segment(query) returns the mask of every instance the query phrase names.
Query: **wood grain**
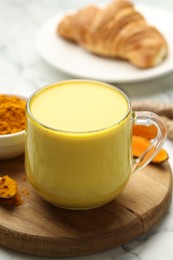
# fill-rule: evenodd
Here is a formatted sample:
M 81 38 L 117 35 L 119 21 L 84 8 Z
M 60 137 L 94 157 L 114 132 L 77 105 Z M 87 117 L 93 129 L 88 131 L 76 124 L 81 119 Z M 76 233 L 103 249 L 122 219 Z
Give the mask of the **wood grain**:
M 98 252 L 119 246 L 147 232 L 159 221 L 166 211 L 171 201 L 172 187 L 172 174 L 168 162 L 161 165 L 157 166 L 151 164 L 141 171 L 133 175 L 125 190 L 117 199 L 106 205 L 97 209 L 81 211 L 74 211 L 57 208 L 48 203 L 37 195 L 25 177 L 24 162 L 23 156 L 12 160 L 0 161 L 0 176 L 7 174 L 17 180 L 23 204 L 13 209 L 9 209 L 2 206 L 0 208 L 0 244 L 4 246 L 21 252 L 28 253 L 33 255 L 55 257 L 84 255 Z

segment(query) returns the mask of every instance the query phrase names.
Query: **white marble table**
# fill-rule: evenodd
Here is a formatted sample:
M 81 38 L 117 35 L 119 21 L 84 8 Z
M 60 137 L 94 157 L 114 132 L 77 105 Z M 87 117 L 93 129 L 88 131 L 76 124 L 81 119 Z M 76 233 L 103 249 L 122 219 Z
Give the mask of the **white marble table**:
M 94 2 L 101 2 L 94 0 L 87 0 L 83 1 L 73 0 L 74 1 L 64 0 L 0 0 L 0 93 L 14 93 L 28 96 L 41 87 L 47 84 L 57 81 L 71 78 L 71 77 L 58 71 L 45 62 L 39 55 L 35 45 L 35 39 L 38 30 L 42 23 L 53 16 L 64 10 L 82 6 Z M 82 260 L 135 260 L 139 259 L 142 260 L 173 260 L 173 206 L 171 205 L 166 215 L 149 233 L 144 236 L 140 237 L 121 247 L 93 255 L 74 258 L 69 259 Z M 169 102 L 173 102 L 173 72 L 163 77 L 145 82 L 126 84 L 117 84 L 133 99 L 148 99 Z M 38 259 L 42 258 L 23 254 L 1 247 L 0 248 L 0 259 L 7 260 Z M 173 4 L 172 0 L 141 0 L 141 2 L 151 4 L 173 12 Z M 170 162 L 172 168 L 173 166 L 173 147 L 172 142 L 167 140 L 164 146 L 168 151 L 170 155 Z

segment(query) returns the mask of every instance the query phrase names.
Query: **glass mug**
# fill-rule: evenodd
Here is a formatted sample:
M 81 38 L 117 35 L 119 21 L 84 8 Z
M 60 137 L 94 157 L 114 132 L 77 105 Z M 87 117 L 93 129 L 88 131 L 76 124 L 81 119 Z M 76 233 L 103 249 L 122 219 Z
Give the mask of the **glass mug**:
M 124 189 L 132 173 L 146 166 L 153 158 L 161 147 L 166 135 L 166 130 L 164 125 L 159 116 L 151 112 L 133 112 L 128 97 L 119 89 L 105 83 L 87 80 L 67 80 L 44 87 L 35 93 L 28 99 L 27 106 L 27 116 L 25 166 L 28 178 L 34 188 L 41 197 L 56 206 L 69 209 L 89 209 L 101 206 L 116 198 Z M 132 154 L 132 130 L 133 124 L 154 124 L 157 128 L 157 135 L 150 147 L 137 159 L 133 159 Z

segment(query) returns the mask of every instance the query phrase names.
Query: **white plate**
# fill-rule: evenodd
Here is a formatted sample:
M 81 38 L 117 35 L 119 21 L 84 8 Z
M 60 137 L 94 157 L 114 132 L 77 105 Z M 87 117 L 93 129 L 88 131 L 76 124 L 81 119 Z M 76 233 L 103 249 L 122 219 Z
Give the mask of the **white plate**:
M 45 23 L 39 31 L 37 37 L 37 46 L 41 55 L 49 64 L 62 71 L 78 78 L 82 78 L 91 79 L 109 82 L 115 82 L 119 83 L 128 82 L 142 81 L 153 78 L 159 77 L 173 70 L 173 26 L 172 28 L 173 20 L 173 15 L 166 11 L 154 7 L 143 5 L 136 5 L 136 7 L 145 17 L 150 24 L 157 27 L 167 40 L 169 48 L 169 54 L 165 61 L 156 67 L 143 70 L 137 68 L 125 61 L 121 61 L 114 59 L 105 58 L 96 56 L 88 52 L 79 46 L 73 43 L 67 41 L 58 36 L 56 31 L 58 23 L 65 14 L 66 16 L 68 12 L 64 13 L 54 17 Z

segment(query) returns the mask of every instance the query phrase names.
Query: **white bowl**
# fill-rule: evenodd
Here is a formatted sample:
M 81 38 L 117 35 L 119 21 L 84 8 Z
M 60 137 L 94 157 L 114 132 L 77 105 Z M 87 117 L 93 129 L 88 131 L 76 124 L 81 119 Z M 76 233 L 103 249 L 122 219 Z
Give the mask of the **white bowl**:
M 22 130 L 22 131 L 10 134 L 0 135 L 0 159 L 8 159 L 16 157 L 24 153 L 25 149 L 25 130 Z M 10 96 L 15 96 L 23 100 L 27 101 L 27 98 L 19 95 L 14 94 L 10 94 L 2 93 L 3 95 Z
M 16 157 L 24 153 L 25 147 L 25 130 L 23 130 L 21 131 L 16 133 L 3 135 L 0 135 L 0 159 L 8 159 Z

